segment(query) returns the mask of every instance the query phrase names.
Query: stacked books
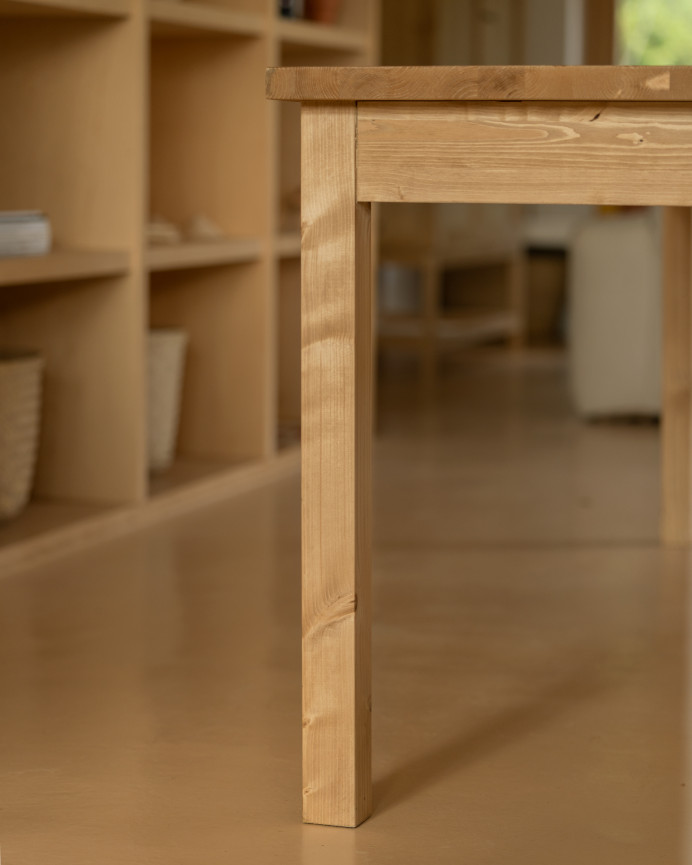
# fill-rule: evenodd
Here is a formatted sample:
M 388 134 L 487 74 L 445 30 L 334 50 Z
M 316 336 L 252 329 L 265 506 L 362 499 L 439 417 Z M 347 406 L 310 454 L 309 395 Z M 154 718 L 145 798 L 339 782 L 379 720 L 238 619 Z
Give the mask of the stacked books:
M 43 255 L 49 252 L 51 248 L 51 228 L 50 223 L 46 215 L 38 211 L 0 211 L 0 257 L 29 256 L 36 256 Z

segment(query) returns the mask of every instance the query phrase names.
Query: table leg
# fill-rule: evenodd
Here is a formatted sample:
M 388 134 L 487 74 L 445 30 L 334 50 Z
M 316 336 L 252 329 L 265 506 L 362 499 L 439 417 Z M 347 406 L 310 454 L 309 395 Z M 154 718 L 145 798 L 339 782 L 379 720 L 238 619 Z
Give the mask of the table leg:
M 370 205 L 356 202 L 356 105 L 316 104 L 302 107 L 302 418 L 303 680 L 303 818 L 305 822 L 354 827 L 371 814 L 370 580 L 371 532 L 372 351 L 371 340 Z
M 692 467 L 692 308 L 690 291 L 692 274 L 690 253 L 691 231 L 690 207 L 666 207 L 664 212 L 663 335 L 662 479 L 662 541 L 670 545 L 688 545 L 692 537 L 691 491 Z

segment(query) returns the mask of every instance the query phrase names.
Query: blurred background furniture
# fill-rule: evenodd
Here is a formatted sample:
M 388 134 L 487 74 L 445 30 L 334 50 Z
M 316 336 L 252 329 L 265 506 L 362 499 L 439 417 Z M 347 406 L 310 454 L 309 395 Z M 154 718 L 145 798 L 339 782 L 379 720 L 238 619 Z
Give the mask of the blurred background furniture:
M 569 259 L 569 365 L 572 398 L 577 412 L 585 417 L 659 415 L 661 407 L 661 266 L 660 211 L 650 208 L 638 212 L 603 216 L 595 215 L 579 228 L 571 244 Z

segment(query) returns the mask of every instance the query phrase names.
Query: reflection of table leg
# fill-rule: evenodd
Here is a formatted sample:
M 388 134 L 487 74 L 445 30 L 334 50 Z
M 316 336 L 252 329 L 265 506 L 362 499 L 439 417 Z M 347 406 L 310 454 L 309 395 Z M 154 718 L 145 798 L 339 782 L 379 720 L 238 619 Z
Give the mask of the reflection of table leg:
M 513 348 L 523 348 L 526 343 L 527 313 L 526 252 L 517 249 L 512 255 L 507 265 L 508 273 L 508 307 L 513 315 L 513 328 L 511 342 Z
M 303 588 L 303 818 L 307 822 L 354 827 L 369 816 L 371 808 L 370 610 L 372 381 L 370 237 L 370 205 L 356 202 L 355 151 L 356 105 L 317 105 L 302 107 L 302 414 Z
M 662 471 L 662 541 L 675 545 L 689 544 L 692 539 L 691 489 L 692 477 L 692 305 L 690 295 L 690 282 L 692 275 L 690 250 L 691 232 L 690 209 L 685 207 L 666 207 L 665 211 L 664 236 L 663 311 L 664 324 L 663 351 Z
M 422 299 L 422 335 L 420 347 L 421 359 L 422 381 L 427 390 L 431 389 L 434 385 L 437 370 L 438 352 L 438 326 L 440 299 L 440 285 L 441 269 L 435 256 L 433 252 L 425 256 L 421 262 L 420 267 Z

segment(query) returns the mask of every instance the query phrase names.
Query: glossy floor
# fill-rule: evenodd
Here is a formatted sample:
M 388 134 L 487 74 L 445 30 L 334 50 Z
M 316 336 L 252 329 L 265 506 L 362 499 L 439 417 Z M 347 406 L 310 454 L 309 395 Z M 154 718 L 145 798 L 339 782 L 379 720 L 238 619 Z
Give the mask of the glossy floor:
M 689 808 L 685 761 L 688 553 L 657 546 L 658 432 L 655 426 L 583 425 L 569 414 L 563 364 L 550 356 L 515 360 L 491 354 L 470 356 L 443 371 L 435 392 L 420 390 L 407 367 L 391 368 L 380 391 L 382 418 L 376 449 L 374 748 L 375 814 L 356 831 L 300 825 L 299 484 L 290 480 L 184 519 L 0 581 L 0 841 L 3 865 L 141 863 L 355 865 L 468 862 L 477 865 L 678 865 L 684 861 L 684 817 Z

